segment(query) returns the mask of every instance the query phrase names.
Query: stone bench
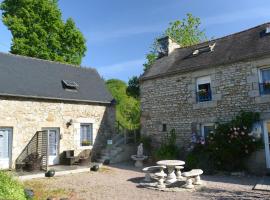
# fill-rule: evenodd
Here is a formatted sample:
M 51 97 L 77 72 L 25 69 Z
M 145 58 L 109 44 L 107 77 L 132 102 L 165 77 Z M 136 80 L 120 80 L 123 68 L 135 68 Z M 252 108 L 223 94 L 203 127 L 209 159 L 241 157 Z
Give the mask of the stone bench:
M 187 181 L 186 179 L 186 184 L 183 186 L 188 189 L 193 189 L 194 187 L 194 185 L 199 185 L 203 184 L 201 182 L 200 175 L 204 173 L 203 172 L 201 169 L 193 169 L 193 170 L 186 172 L 182 173 L 182 176 L 185 177 L 186 177 Z M 192 180 L 194 177 L 194 183 Z
M 145 176 L 144 181 L 149 182 L 151 181 L 151 177 L 150 173 L 154 173 L 155 171 L 159 171 L 160 173 L 164 173 L 164 172 L 163 170 L 167 168 L 164 166 L 148 166 L 150 167 L 146 167 L 141 170 L 146 173 Z

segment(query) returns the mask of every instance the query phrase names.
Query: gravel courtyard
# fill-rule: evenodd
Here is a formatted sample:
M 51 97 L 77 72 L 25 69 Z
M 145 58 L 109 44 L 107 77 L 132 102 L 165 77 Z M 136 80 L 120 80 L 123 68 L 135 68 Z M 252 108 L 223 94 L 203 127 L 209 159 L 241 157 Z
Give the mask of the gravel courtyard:
M 143 178 L 144 174 L 129 165 L 113 165 L 101 170 L 98 172 L 93 172 L 76 174 L 60 177 L 56 177 L 48 179 L 40 179 L 40 181 L 49 188 L 60 189 L 64 189 L 72 192 L 73 196 L 72 200 L 108 200 L 106 199 L 115 200 L 133 200 L 137 199 L 142 200 L 149 200 L 153 199 L 168 200 L 179 199 L 183 200 L 188 199 L 215 199 L 219 200 L 240 199 L 250 200 L 257 199 L 270 199 L 270 192 L 255 191 L 251 189 L 258 182 L 259 178 L 257 177 L 244 177 L 222 176 L 203 176 L 202 179 L 206 185 L 201 190 L 193 192 L 188 191 L 178 192 L 165 192 L 148 189 L 140 187 L 137 183 Z

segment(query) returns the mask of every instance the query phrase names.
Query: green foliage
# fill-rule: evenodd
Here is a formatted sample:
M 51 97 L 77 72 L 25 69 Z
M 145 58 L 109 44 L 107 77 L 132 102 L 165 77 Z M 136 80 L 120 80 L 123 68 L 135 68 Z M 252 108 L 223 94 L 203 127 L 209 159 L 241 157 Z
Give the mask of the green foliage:
M 156 51 L 155 50 L 155 46 L 154 48 L 151 52 L 150 50 L 150 53 L 146 54 L 146 58 L 147 62 L 143 64 L 144 70 L 145 71 L 151 67 L 154 63 L 158 56 L 157 55 Z
M 245 159 L 251 155 L 256 150 L 261 147 L 261 141 L 256 139 L 251 133 L 252 127 L 254 123 L 258 122 L 259 118 L 259 114 L 251 112 L 242 112 L 237 116 L 230 122 L 222 124 L 218 124 L 217 128 L 215 129 L 214 133 L 210 133 L 206 140 L 206 145 L 197 144 L 189 156 L 190 165 L 194 164 L 197 158 L 197 165 L 200 165 L 204 159 L 203 157 L 195 157 L 202 155 L 207 155 L 208 159 L 207 162 L 212 164 L 215 169 L 228 171 L 243 170 L 245 169 Z
M 115 79 L 111 79 L 106 82 L 106 85 L 108 89 L 111 93 L 116 101 L 116 118 L 120 123 L 122 125 L 127 129 L 132 130 L 138 129 L 140 124 L 140 102 L 136 99 L 126 94 L 127 87 L 126 83 L 120 80 Z
M 57 0 L 13 0 L 5 0 L 1 3 L 2 17 L 3 22 L 11 32 L 13 37 L 12 40 L 11 53 L 55 61 L 63 62 L 77 65 L 81 63 L 82 58 L 86 51 L 86 42 L 81 32 L 77 29 L 73 20 L 69 18 L 65 23 L 61 17 L 61 12 L 58 7 Z
M 140 143 L 143 143 L 143 146 L 145 150 L 149 153 L 151 152 L 152 148 L 151 149 L 151 144 L 152 140 L 150 136 L 146 136 L 144 135 L 140 137 Z
M 199 29 L 201 28 L 199 27 L 201 23 L 200 18 L 196 17 L 195 18 L 192 14 L 188 13 L 186 17 L 182 20 L 177 20 L 173 22 L 171 22 L 163 35 L 164 36 L 169 36 L 173 41 L 177 43 L 182 47 L 184 47 L 194 45 L 204 41 L 208 39 L 207 38 L 205 34 L 205 31 Z M 150 51 L 146 56 L 146 63 L 142 66 L 144 66 L 144 71 L 145 71 L 151 67 L 157 58 L 158 57 L 157 52 L 158 54 L 157 47 L 158 49 L 157 39 L 155 39 Z
M 201 42 L 206 40 L 206 37 L 204 32 L 199 29 L 200 23 L 201 25 L 200 18 L 196 17 L 195 18 L 192 14 L 188 13 L 186 19 L 181 20 L 177 20 L 171 23 L 170 24 L 169 28 L 165 31 L 165 34 L 170 37 L 173 41 L 177 43 L 182 47 L 190 46 Z
M 168 134 L 167 132 L 162 143 L 160 147 L 154 152 L 154 156 L 156 160 L 171 159 L 175 159 L 177 158 L 179 154 L 179 150 L 176 144 L 176 134 L 175 129 L 172 129 Z
M 27 199 L 25 195 L 23 185 L 21 184 L 10 175 L 6 172 L 2 171 L 0 171 L 0 200 L 25 200 Z
M 129 78 L 128 85 L 126 92 L 129 96 L 131 96 L 135 98 L 139 98 L 140 93 L 139 82 L 139 78 L 137 76 L 133 76 L 130 80 Z

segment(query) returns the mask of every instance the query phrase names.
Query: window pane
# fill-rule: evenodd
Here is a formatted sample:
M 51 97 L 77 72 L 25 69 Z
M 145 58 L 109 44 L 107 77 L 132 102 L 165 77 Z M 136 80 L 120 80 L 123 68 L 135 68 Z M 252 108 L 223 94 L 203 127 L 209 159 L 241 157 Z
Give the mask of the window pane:
M 206 138 L 210 133 L 214 131 L 214 126 L 205 126 L 203 127 L 204 129 L 204 137 Z
M 91 145 L 92 141 L 92 124 L 81 124 L 80 133 L 80 142 L 82 146 L 87 146 Z
M 270 81 L 270 69 L 264 69 L 266 70 L 262 70 L 262 78 L 263 82 L 268 81 Z

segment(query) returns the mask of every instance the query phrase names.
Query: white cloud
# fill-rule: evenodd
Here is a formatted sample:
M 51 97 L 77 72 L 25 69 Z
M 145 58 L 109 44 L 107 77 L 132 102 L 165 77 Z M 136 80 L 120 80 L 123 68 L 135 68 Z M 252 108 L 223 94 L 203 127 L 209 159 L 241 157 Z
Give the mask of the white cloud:
M 153 25 L 135 26 L 122 28 L 110 30 L 104 30 L 96 32 L 90 32 L 86 33 L 88 38 L 91 43 L 96 42 L 102 42 L 108 40 L 126 37 L 129 37 L 135 35 L 151 33 L 161 33 L 163 29 L 164 31 L 165 24 L 160 23 L 157 25 Z
M 127 82 L 129 78 L 130 78 L 135 75 L 140 75 L 143 71 L 143 66 L 142 66 L 145 61 L 144 59 L 137 59 L 135 60 L 127 61 L 114 64 L 106 66 L 97 67 L 97 69 L 101 76 L 107 79 L 115 78 L 123 80 Z
M 236 12 L 232 12 L 224 14 L 202 18 L 202 24 L 205 26 L 220 25 L 230 23 L 243 21 L 247 20 L 252 19 L 252 20 L 262 18 L 268 18 L 269 20 L 270 14 L 269 9 L 258 7 L 259 8 L 255 8 L 247 10 L 242 10 Z

